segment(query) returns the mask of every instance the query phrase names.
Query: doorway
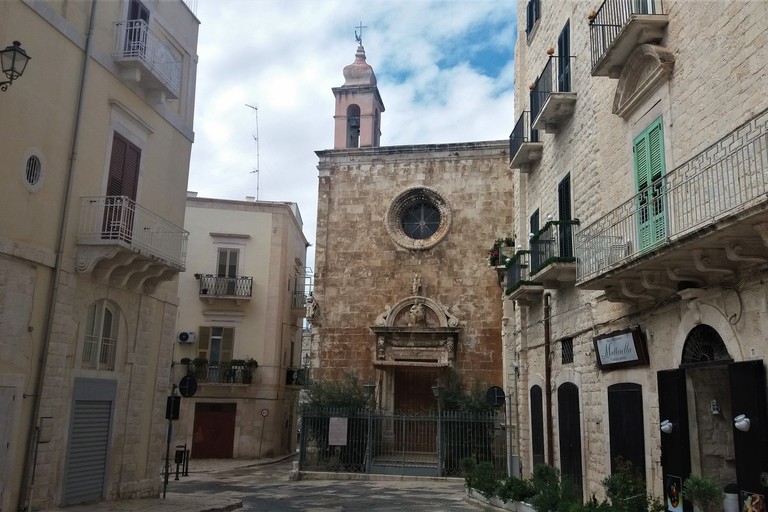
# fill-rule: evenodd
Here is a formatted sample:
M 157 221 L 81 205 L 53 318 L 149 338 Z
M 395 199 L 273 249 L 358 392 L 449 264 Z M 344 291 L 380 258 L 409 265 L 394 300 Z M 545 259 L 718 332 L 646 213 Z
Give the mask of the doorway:
M 233 452 L 236 412 L 236 403 L 217 404 L 213 403 L 196 403 L 193 427 L 192 458 L 233 458 Z

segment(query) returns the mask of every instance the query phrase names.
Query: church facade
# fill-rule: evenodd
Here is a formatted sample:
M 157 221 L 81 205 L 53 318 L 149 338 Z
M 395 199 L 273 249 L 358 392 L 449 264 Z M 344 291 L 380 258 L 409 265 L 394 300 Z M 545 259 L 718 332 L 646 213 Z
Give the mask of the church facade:
M 435 408 L 432 386 L 457 377 L 466 385 L 502 385 L 500 283 L 488 270 L 488 249 L 511 225 L 511 215 L 493 207 L 509 199 L 508 141 L 380 147 L 381 124 L 384 107 L 372 68 L 365 62 L 365 50 L 359 45 L 354 63 L 344 68 L 345 85 L 332 89 L 336 99 L 334 148 L 317 152 L 319 173 L 318 214 L 311 354 L 311 377 L 316 380 L 337 379 L 350 372 L 364 383 L 375 384 L 376 406 L 385 411 L 417 412 Z

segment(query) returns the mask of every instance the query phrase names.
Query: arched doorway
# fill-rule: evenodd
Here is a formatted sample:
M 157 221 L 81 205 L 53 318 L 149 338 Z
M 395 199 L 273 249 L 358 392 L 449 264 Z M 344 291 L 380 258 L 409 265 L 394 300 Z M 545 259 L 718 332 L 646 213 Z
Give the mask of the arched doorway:
M 689 332 L 684 343 L 681 364 L 678 369 L 660 371 L 657 375 L 665 497 L 669 511 L 693 511 L 689 502 L 673 503 L 670 497 L 674 488 L 680 489 L 686 478 L 691 474 L 710 477 L 724 485 L 736 483 L 743 500 L 755 494 L 766 496 L 768 489 L 761 477 L 768 461 L 768 442 L 766 438 L 766 397 L 765 368 L 762 360 L 734 362 L 717 330 L 710 326 L 702 324 L 695 327 Z M 744 432 L 735 427 L 734 418 L 742 413 L 752 419 L 752 428 Z

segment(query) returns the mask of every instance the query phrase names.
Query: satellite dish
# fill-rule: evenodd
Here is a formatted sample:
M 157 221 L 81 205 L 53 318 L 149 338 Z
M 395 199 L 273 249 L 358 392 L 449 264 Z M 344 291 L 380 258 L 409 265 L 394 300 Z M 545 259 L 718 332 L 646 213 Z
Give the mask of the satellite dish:
M 505 394 L 504 390 L 500 387 L 496 386 L 492 386 L 487 390 L 486 395 L 486 401 L 490 406 L 497 407 L 503 406 L 505 403 Z

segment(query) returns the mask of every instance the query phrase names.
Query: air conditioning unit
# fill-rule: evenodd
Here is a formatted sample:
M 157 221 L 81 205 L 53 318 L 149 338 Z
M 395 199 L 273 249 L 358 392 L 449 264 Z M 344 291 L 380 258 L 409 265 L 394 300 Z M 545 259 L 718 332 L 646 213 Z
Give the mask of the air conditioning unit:
M 196 335 L 194 331 L 183 331 L 178 334 L 178 341 L 181 343 L 193 343 Z

